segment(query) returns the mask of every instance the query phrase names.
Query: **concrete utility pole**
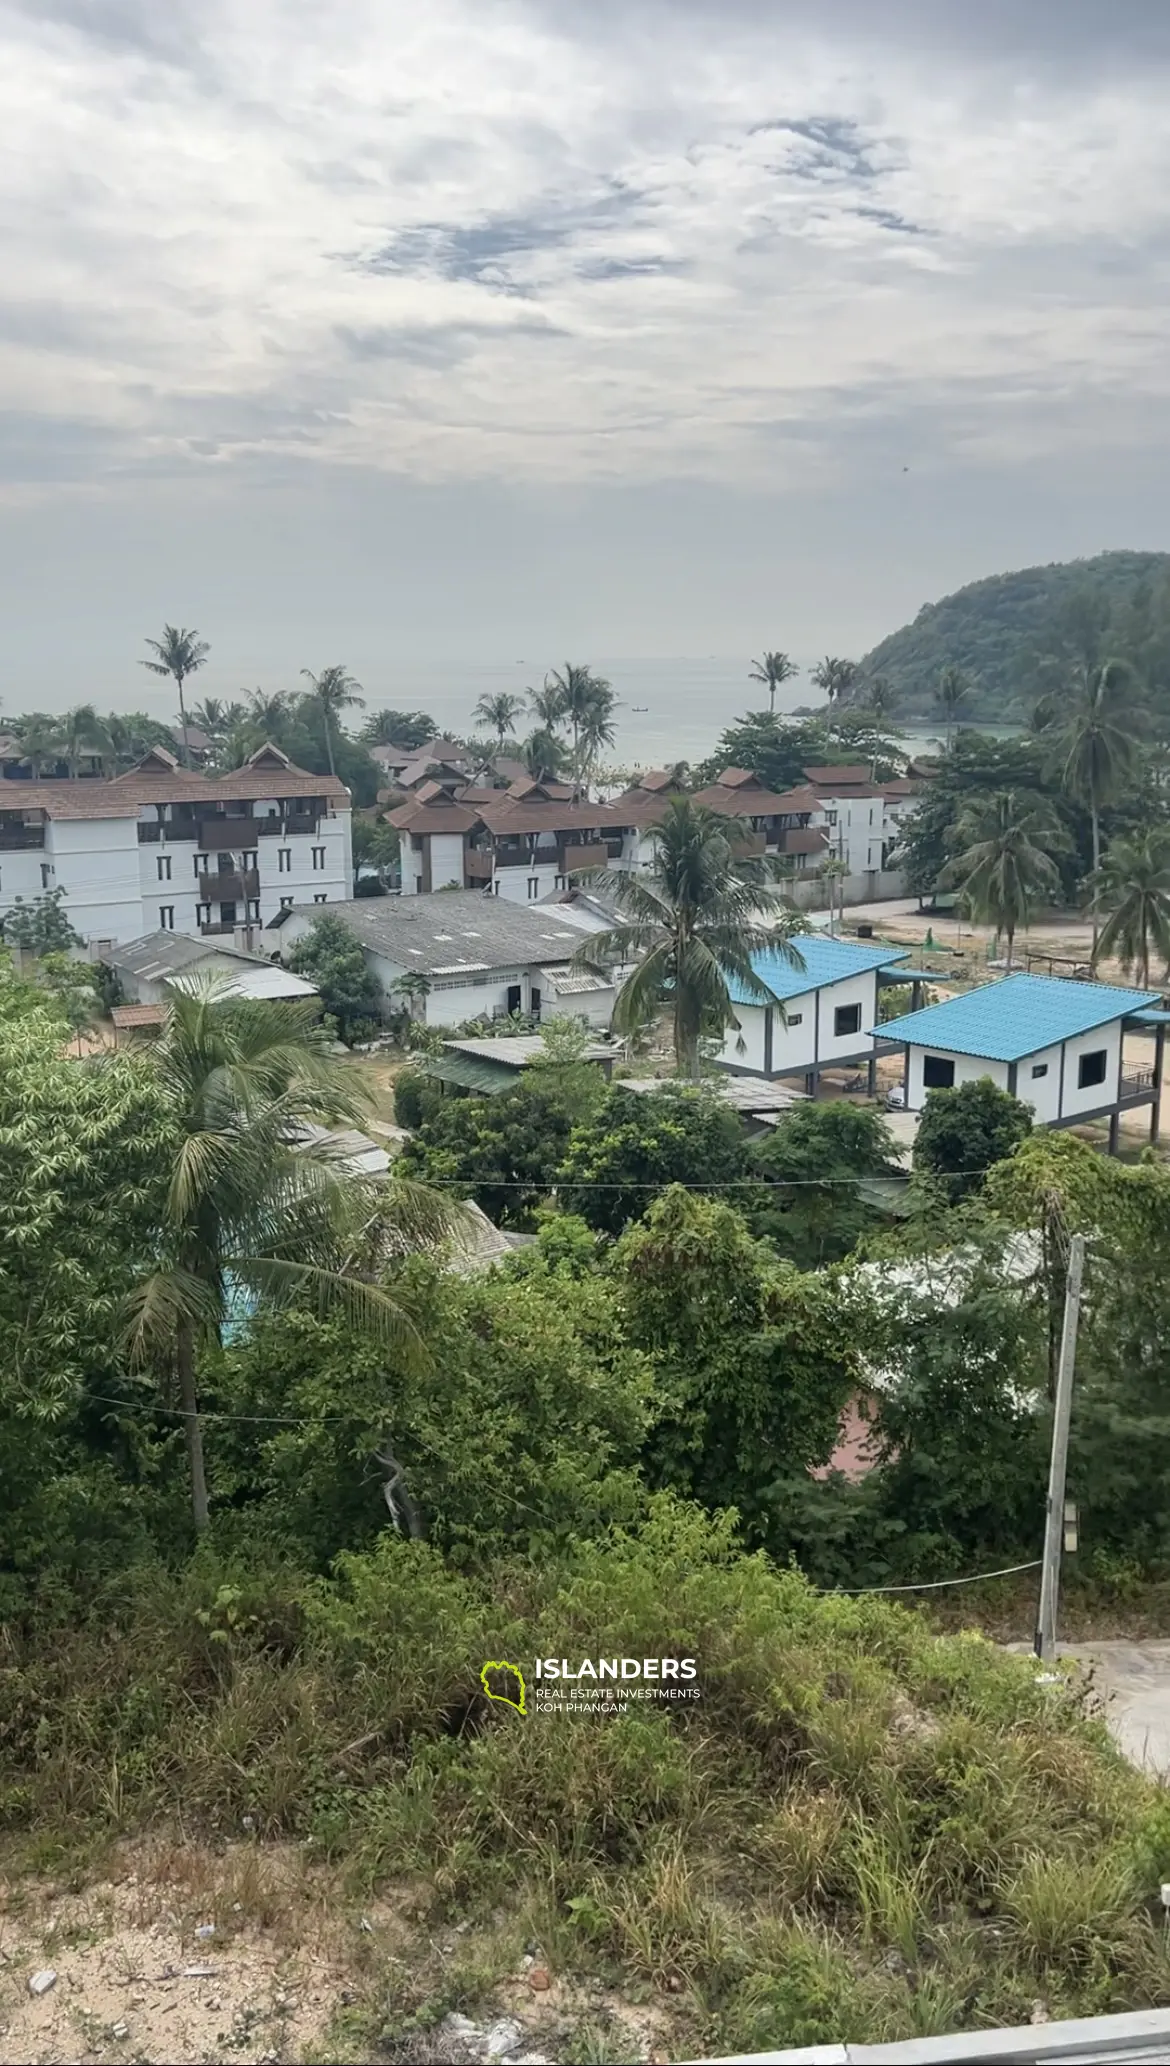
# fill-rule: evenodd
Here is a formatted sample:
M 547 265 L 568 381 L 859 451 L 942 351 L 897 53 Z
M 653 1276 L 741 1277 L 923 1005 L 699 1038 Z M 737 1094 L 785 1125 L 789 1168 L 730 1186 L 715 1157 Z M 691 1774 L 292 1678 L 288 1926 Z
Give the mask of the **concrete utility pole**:
M 1037 1656 L 1046 1663 L 1055 1659 L 1057 1614 L 1065 1513 L 1065 1488 L 1077 1334 L 1084 1265 L 1084 1236 L 1077 1234 L 1070 1241 L 1062 1335 L 1056 1389 L 1039 1609 L 1034 1648 Z

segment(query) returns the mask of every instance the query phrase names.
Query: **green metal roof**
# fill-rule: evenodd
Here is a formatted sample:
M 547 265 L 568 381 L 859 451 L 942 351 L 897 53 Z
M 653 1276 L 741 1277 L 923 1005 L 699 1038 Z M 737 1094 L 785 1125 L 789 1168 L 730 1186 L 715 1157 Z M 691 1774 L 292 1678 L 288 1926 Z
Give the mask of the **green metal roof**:
M 429 1060 L 423 1064 L 423 1073 L 442 1082 L 490 1095 L 498 1094 L 515 1087 L 520 1079 L 518 1071 L 513 1067 L 479 1058 L 449 1053 Z

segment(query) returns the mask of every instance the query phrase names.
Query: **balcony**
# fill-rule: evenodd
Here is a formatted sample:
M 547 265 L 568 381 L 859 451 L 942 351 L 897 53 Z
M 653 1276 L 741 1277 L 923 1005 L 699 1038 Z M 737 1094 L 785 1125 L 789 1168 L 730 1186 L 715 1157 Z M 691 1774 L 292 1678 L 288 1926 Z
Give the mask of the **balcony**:
M 761 831 L 732 831 L 730 836 L 733 853 L 739 857 L 760 857 L 766 853 L 766 835 Z
M 199 836 L 200 828 L 194 820 L 183 819 L 165 822 L 161 828 L 167 843 L 186 842 L 194 844 Z
M 289 814 L 284 821 L 284 830 L 287 836 L 315 836 L 319 829 L 319 814 L 314 812 Z
M 260 893 L 258 871 L 231 871 L 205 870 L 196 877 L 198 899 L 203 902 L 236 901 L 258 898 Z
M 495 858 L 490 850 L 468 849 L 465 855 L 465 877 L 469 886 L 481 882 L 490 882 L 493 876 Z
M 138 843 L 156 843 L 160 841 L 162 836 L 162 827 L 157 821 L 151 822 L 140 822 L 137 829 Z
M 209 937 L 214 936 L 233 936 L 237 928 L 236 922 L 222 923 L 202 923 L 199 928 L 201 936 Z
M 213 852 L 225 849 L 243 849 L 252 846 L 254 836 L 258 829 L 258 823 L 249 816 L 217 818 L 202 822 L 198 828 L 199 844 L 202 850 Z
M 1151 1098 L 1155 1093 L 1155 1074 L 1152 1068 L 1122 1068 L 1119 1085 L 1119 1102 Z
M 495 868 L 518 867 L 530 868 L 534 863 L 535 858 L 527 849 L 519 850 L 509 848 L 501 848 L 494 851 Z
M 564 845 L 559 862 L 559 872 L 567 874 L 607 866 L 611 856 L 608 844 L 602 840 L 586 844 Z M 550 860 L 554 858 L 551 854 L 543 857 Z
M 29 826 L 21 824 L 0 824 L 0 851 L 43 850 L 45 845 L 45 826 Z
M 285 836 L 286 828 L 284 819 L 278 815 L 255 818 L 251 823 L 252 833 L 261 837 Z

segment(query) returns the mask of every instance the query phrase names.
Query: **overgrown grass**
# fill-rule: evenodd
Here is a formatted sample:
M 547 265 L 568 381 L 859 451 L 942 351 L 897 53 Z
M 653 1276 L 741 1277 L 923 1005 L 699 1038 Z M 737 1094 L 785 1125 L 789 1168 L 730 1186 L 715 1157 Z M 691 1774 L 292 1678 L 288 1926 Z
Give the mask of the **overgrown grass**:
M 356 1894 L 409 1878 L 437 1921 L 470 1917 L 517 1943 L 534 1938 L 557 1976 L 594 1976 L 673 2015 L 683 2049 L 746 2049 L 847 2038 L 882 2039 L 1026 2018 L 1038 1995 L 1055 2015 L 1170 2001 L 1170 1962 L 1156 1907 L 1159 1879 L 1170 1878 L 1170 1818 L 1165 1797 L 1124 1765 L 1069 1689 L 1040 1686 L 1033 1664 L 968 1633 L 935 1637 L 918 1616 L 882 1602 L 816 1596 L 800 1578 L 738 1554 L 728 1530 L 664 1498 L 640 1535 L 586 1547 L 543 1569 L 518 1560 L 475 1578 L 454 1575 L 431 1549 L 390 1537 L 368 1556 L 343 1558 L 330 1583 L 279 1570 L 245 1576 L 204 1551 L 184 1574 L 132 1570 L 85 1613 L 45 1600 L 27 1626 L 7 1628 L 0 1663 L 0 1807 L 10 1844 L 74 1846 L 168 1822 L 201 1835 L 293 1839 L 343 1873 Z M 702 1699 L 606 1716 L 519 1714 L 483 1699 L 478 1672 L 487 1657 L 695 1656 Z M 477 2006 L 501 1966 L 483 1960 L 442 1977 L 402 1974 L 371 1997 L 370 2044 L 395 2018 Z M 581 2023 L 572 2056 L 603 2058 L 614 2041 L 603 2017 Z

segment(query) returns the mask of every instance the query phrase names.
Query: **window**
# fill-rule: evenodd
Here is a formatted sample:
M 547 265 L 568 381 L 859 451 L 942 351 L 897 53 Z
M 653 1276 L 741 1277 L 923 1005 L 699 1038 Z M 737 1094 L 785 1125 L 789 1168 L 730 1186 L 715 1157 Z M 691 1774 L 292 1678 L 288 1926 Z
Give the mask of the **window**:
M 788 1013 L 786 1023 L 789 1028 L 800 1026 L 803 1022 L 803 1013 Z
M 861 1027 L 862 1006 L 858 1003 L 836 1007 L 834 1017 L 834 1035 L 838 1038 L 858 1033 Z
M 49 888 L 53 872 L 53 864 L 43 863 L 40 866 L 41 881 L 43 891 Z
M 925 1089 L 948 1088 L 954 1086 L 955 1064 L 953 1059 L 936 1055 L 926 1054 L 923 1059 L 923 1084 Z
M 291 848 L 283 847 L 278 850 L 278 872 L 291 872 Z
M 249 900 L 247 908 L 249 920 L 258 921 L 260 917 L 260 908 L 258 900 Z
M 416 894 L 423 894 L 423 879 L 421 875 L 415 875 Z
M 217 859 L 218 871 L 220 875 L 235 873 L 235 866 L 233 854 L 230 850 L 220 850 Z
M 211 906 L 207 903 L 198 903 L 196 909 L 196 921 L 201 926 L 211 924 Z
M 159 921 L 161 929 L 174 930 L 174 906 L 165 905 L 159 908 Z
M 312 866 L 314 870 L 323 870 L 325 866 L 326 850 L 323 846 L 316 846 L 311 849 L 312 857 Z
M 221 923 L 225 925 L 235 925 L 237 918 L 237 906 L 235 901 L 225 901 L 220 904 Z
M 831 827 L 836 827 L 838 820 L 838 814 L 836 810 L 828 810 L 825 815 L 827 824 Z
M 327 893 L 314 893 L 314 904 L 323 904 L 327 902 Z
M 280 910 L 286 910 L 291 909 L 294 903 L 294 899 L 292 895 L 282 895 L 280 898 Z
M 528 898 L 530 901 L 536 899 L 539 893 L 539 878 L 531 876 L 528 880 Z
M 564 890 L 568 888 L 568 879 L 567 875 L 557 874 L 554 878 L 554 887 L 558 890 Z
M 194 871 L 197 879 L 207 870 L 209 857 L 206 853 L 198 853 L 194 858 Z
M 1033 1065 L 1031 1069 L 1031 1078 L 1034 1080 L 1046 1077 L 1048 1073 L 1049 1064 L 1045 1063 Z
M 158 880 L 167 881 L 171 880 L 172 867 L 170 855 L 156 857 Z
M 1079 1059 L 1078 1070 L 1078 1087 L 1082 1088 L 1094 1086 L 1104 1083 L 1107 1069 L 1108 1053 L 1107 1049 L 1102 1049 L 1083 1054 Z
M 243 864 L 245 869 L 255 871 L 258 867 L 258 850 L 246 850 L 243 855 Z

